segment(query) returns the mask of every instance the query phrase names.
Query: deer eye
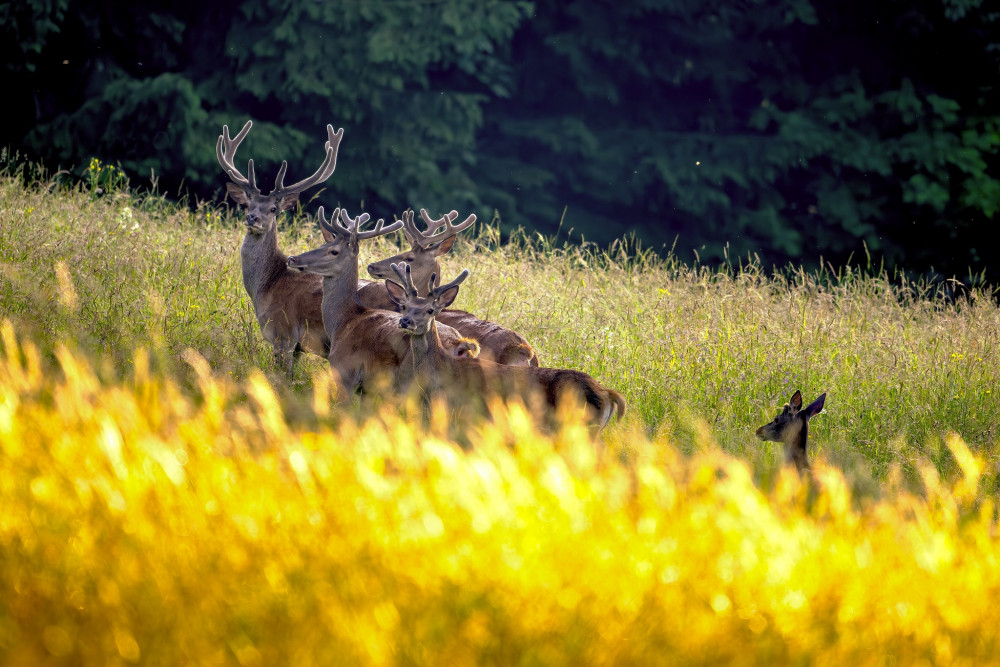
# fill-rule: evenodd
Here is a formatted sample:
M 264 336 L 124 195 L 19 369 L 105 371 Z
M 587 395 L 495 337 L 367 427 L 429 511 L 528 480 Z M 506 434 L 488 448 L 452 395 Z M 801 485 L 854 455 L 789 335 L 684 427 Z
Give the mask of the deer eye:
M 329 254 L 335 256 L 339 254 L 339 250 L 338 250 L 334 248 L 332 249 L 330 249 Z
M 277 207 L 272 205 L 270 208 L 270 212 L 272 213 L 276 213 L 277 211 Z
M 414 261 L 414 256 L 410 255 L 409 255 L 404 258 L 404 260 L 408 263 L 410 263 Z
M 433 308 L 431 308 L 426 311 L 428 315 L 429 314 L 433 314 L 434 312 Z

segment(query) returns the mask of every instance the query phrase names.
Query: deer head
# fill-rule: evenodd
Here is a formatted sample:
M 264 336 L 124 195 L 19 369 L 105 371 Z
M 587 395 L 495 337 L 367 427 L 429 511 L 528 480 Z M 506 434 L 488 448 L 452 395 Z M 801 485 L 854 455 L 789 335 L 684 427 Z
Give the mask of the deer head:
M 822 410 L 825 402 L 826 392 L 821 395 L 809 405 L 803 408 L 801 392 L 797 390 L 783 409 L 772 421 L 756 430 L 757 437 L 764 441 L 782 442 L 785 446 L 786 462 L 794 463 L 799 471 L 808 470 L 809 464 L 806 451 L 808 431 L 808 421 Z
M 327 126 L 327 140 L 325 144 L 325 158 L 317 171 L 307 178 L 289 186 L 284 186 L 284 179 L 287 169 L 287 161 L 283 161 L 276 177 L 274 189 L 265 196 L 257 186 L 255 180 L 254 162 L 251 158 L 248 163 L 248 176 L 244 176 L 235 166 L 234 159 L 236 150 L 251 128 L 253 121 L 247 121 L 236 137 L 230 138 L 228 126 L 224 125 L 222 135 L 218 137 L 216 153 L 218 161 L 231 180 L 227 185 L 227 192 L 238 205 L 245 206 L 247 210 L 245 222 L 248 233 L 262 235 L 271 231 L 274 227 L 278 213 L 293 208 L 297 202 L 300 193 L 327 180 L 334 171 L 340 142 L 343 136 L 343 127 L 335 133 L 331 124 Z
M 390 297 L 400 310 L 399 327 L 406 333 L 412 335 L 424 335 L 429 331 L 436 315 L 454 301 L 459 291 L 459 286 L 470 274 L 469 269 L 464 269 L 457 278 L 445 285 L 436 286 L 437 276 L 433 273 L 430 278 L 430 293 L 426 296 L 420 296 L 414 284 L 410 267 L 407 263 L 394 264 L 390 266 L 399 281 L 387 280 L 385 284 Z
M 410 269 L 413 281 L 421 294 L 426 295 L 430 289 L 429 281 L 432 274 L 440 275 L 441 269 L 438 258 L 451 250 L 460 232 L 472 226 L 477 219 L 474 213 L 457 225 L 450 224 L 458 217 L 458 212 L 454 210 L 433 221 L 425 209 L 421 209 L 420 213 L 427 226 L 427 231 L 421 231 L 414 222 L 414 214 L 411 209 L 402 214 L 403 231 L 411 246 L 410 250 L 378 262 L 370 263 L 366 269 L 372 277 L 380 280 L 395 279 L 390 265 L 398 263 L 406 263 Z
M 359 241 L 394 232 L 402 226 L 403 222 L 397 221 L 385 227 L 384 219 L 378 220 L 374 229 L 363 231 L 359 230 L 370 218 L 369 213 L 363 213 L 352 219 L 344 209 L 338 208 L 334 210 L 331 222 L 326 219 L 323 206 L 318 209 L 317 217 L 325 242 L 321 247 L 301 254 L 287 258 L 287 266 L 292 270 L 317 274 L 323 276 L 337 276 L 343 274 L 346 268 L 357 272 L 357 259 L 359 252 Z

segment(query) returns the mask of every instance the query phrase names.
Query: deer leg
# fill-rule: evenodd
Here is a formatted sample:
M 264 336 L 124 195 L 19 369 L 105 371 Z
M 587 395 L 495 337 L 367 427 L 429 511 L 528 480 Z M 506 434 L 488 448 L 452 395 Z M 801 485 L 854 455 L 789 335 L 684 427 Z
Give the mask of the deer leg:
M 274 356 L 276 365 L 284 371 L 289 378 L 293 375 L 295 360 L 296 362 L 298 347 L 297 342 L 285 338 L 279 337 L 274 342 Z
M 350 364 L 337 363 L 331 360 L 331 368 L 335 377 L 335 382 L 337 390 L 336 402 L 341 404 L 350 402 L 352 398 L 362 384 L 364 379 L 364 369 L 355 367 Z

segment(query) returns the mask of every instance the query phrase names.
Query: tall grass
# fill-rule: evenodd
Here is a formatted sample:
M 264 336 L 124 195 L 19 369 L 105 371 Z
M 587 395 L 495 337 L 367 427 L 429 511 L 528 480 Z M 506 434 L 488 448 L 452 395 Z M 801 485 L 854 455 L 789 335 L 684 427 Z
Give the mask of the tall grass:
M 915 480 L 917 461 L 930 459 L 943 474 L 955 468 L 942 436 L 956 431 L 996 466 L 1000 423 L 1000 313 L 990 293 L 977 289 L 956 300 L 928 286 L 891 280 L 887 275 L 849 266 L 810 274 L 794 267 L 771 273 L 754 262 L 718 267 L 691 265 L 619 242 L 608 252 L 521 235 L 502 243 L 489 225 L 476 237 L 468 236 L 444 259 L 446 278 L 467 266 L 472 272 L 455 305 L 522 331 L 537 349 L 544 365 L 580 368 L 625 394 L 630 406 L 629 422 L 642 425 L 648 435 L 663 435 L 683 451 L 692 452 L 704 423 L 723 449 L 748 461 L 762 475 L 773 475 L 782 457 L 778 447 L 759 443 L 752 435 L 797 388 L 809 399 L 828 391 L 827 409 L 810 432 L 813 451 L 871 487 L 896 464 Z M 93 187 L 66 187 L 23 166 L 6 168 L 0 186 L 0 312 L 34 339 L 47 358 L 64 342 L 98 356 L 109 374 L 126 377 L 136 347 L 152 350 L 154 369 L 184 373 L 180 352 L 194 348 L 219 372 L 244 380 L 253 369 L 264 368 L 277 386 L 287 385 L 271 362 L 240 280 L 239 251 L 242 235 L 236 212 L 208 202 L 185 208 L 99 179 L 103 194 L 95 196 Z M 284 221 L 280 241 L 286 253 L 300 252 L 321 243 L 314 221 L 303 212 Z M 300 361 L 291 391 L 306 391 L 325 361 L 311 356 Z M 394 253 L 393 241 L 380 240 L 363 246 L 361 263 Z M 315 198 L 332 206 L 338 202 L 326 191 Z
M 1000 660 L 1000 552 L 994 495 L 996 473 L 956 435 L 945 441 L 962 470 L 944 482 L 929 462 L 920 464 L 921 489 L 911 494 L 890 474 L 880 499 L 855 500 L 841 471 L 820 463 L 812 490 L 786 469 L 770 490 L 761 491 L 746 462 L 722 452 L 705 432 L 697 453 L 683 456 L 664 433 L 650 440 L 639 422 L 611 431 L 600 453 L 578 421 L 567 420 L 554 434 L 539 433 L 521 406 L 496 407 L 494 421 L 479 426 L 475 448 L 464 452 L 447 435 L 447 416 L 437 407 L 428 426 L 388 407 L 362 421 L 333 420 L 328 383 L 319 380 L 305 401 L 316 420 L 308 430 L 288 420 L 269 380 L 255 371 L 242 384 L 216 373 L 192 350 L 183 355 L 197 380 L 190 389 L 151 369 L 147 352 L 135 354 L 131 380 L 107 381 L 80 355 L 58 347 L 56 368 L 46 369 L 39 350 L 5 322 L 0 328 L 0 663 L 13 665 L 200 664 L 276 665 L 383 664 L 473 665 L 772 664 L 997 664 Z M 631 452 L 624 466 L 616 453 Z

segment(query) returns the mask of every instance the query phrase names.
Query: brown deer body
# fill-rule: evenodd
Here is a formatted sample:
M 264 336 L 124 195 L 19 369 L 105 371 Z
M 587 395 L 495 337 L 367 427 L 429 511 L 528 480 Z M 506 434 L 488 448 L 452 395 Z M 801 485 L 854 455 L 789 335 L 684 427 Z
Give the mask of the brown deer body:
M 322 287 L 321 309 L 325 330 L 331 344 L 328 356 L 331 367 L 336 373 L 339 390 L 337 400 L 347 400 L 359 387 L 362 391 L 374 389 L 380 382 L 394 382 L 400 367 L 410 359 L 409 343 L 399 328 L 399 314 L 385 310 L 365 308 L 358 300 L 358 241 L 396 231 L 403 223 L 397 222 L 387 226 L 380 219 L 373 230 L 360 231 L 360 227 L 370 218 L 367 213 L 352 219 L 341 209 L 335 210 L 331 223 L 326 220 L 324 210 L 320 206 L 318 218 L 325 242 L 321 247 L 287 259 L 288 269 L 318 276 Z M 445 332 L 451 354 L 458 356 L 474 355 L 479 351 L 477 342 L 464 339 L 452 328 Z
M 398 325 L 409 335 L 412 359 L 412 373 L 409 379 L 425 386 L 430 393 L 442 392 L 460 402 L 465 402 L 472 398 L 498 395 L 503 397 L 520 396 L 530 400 L 536 397 L 541 398 L 549 409 L 553 409 L 567 396 L 576 396 L 585 402 L 589 417 L 598 430 L 603 429 L 615 414 L 620 418 L 625 414 L 626 404 L 621 394 L 604 386 L 582 371 L 531 366 L 509 366 L 487 360 L 449 355 L 442 344 L 435 317 L 456 298 L 460 284 L 469 274 L 467 269 L 451 283 L 433 287 L 427 296 L 419 296 L 405 263 L 393 267 L 398 281 L 386 281 L 387 292 L 403 313 Z
M 771 422 L 757 429 L 756 434 L 763 441 L 780 442 L 784 444 L 786 464 L 793 463 L 800 474 L 811 470 L 807 454 L 808 421 L 823 409 L 826 393 L 822 394 L 814 401 L 803 409 L 801 392 L 797 390 L 783 409 Z
M 402 215 L 404 233 L 411 246 L 410 250 L 368 265 L 367 270 L 372 277 L 381 280 L 394 278 L 390 265 L 403 262 L 410 266 L 413 282 L 421 295 L 427 295 L 430 289 L 428 283 L 431 275 L 441 275 L 440 257 L 450 251 L 455 242 L 458 233 L 470 227 L 476 220 L 474 213 L 458 225 L 451 225 L 458 215 L 457 211 L 452 211 L 438 220 L 432 220 L 426 210 L 421 209 L 420 213 L 428 228 L 425 233 L 415 226 L 412 210 Z M 440 312 L 436 319 L 439 323 L 452 327 L 464 336 L 477 340 L 481 346 L 481 358 L 507 365 L 522 366 L 539 366 L 537 355 L 523 335 L 496 323 L 482 319 L 464 310 L 447 309 Z M 362 300 L 373 307 L 391 309 L 395 308 L 381 283 L 372 283 L 358 290 Z
M 246 208 L 245 226 L 246 232 L 241 249 L 241 260 L 243 284 L 251 300 L 264 339 L 274 347 L 276 360 L 290 374 L 295 360 L 302 350 L 326 357 L 329 350 L 329 340 L 324 329 L 321 310 L 322 286 L 320 277 L 290 271 L 286 264 L 286 256 L 280 251 L 277 241 L 276 221 L 278 213 L 294 208 L 302 191 L 326 181 L 334 171 L 343 129 L 335 133 L 331 125 L 327 126 L 326 156 L 319 169 L 311 176 L 290 186 L 283 185 L 288 162 L 282 162 L 272 191 L 265 196 L 256 185 L 253 160 L 248 162 L 248 176 L 243 176 L 233 162 L 236 150 L 253 125 L 249 120 L 235 138 L 230 139 L 227 125 L 217 141 L 217 159 L 232 182 L 227 184 L 227 191 L 237 204 Z

